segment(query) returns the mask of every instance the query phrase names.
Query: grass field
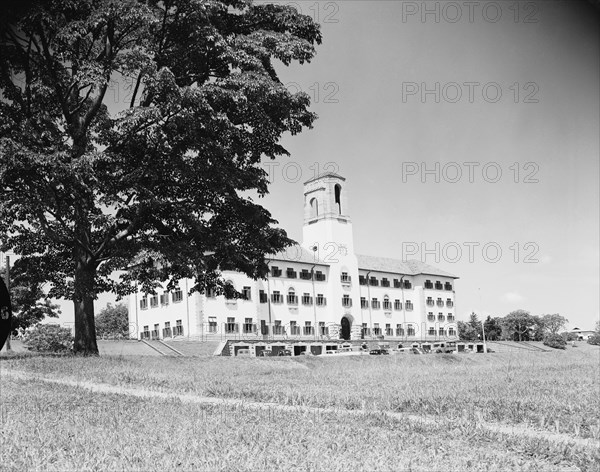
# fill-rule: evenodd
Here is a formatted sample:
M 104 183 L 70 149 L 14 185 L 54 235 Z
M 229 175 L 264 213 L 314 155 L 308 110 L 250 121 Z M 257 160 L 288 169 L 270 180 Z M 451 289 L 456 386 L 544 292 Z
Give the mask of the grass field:
M 183 358 L 112 356 L 91 359 L 22 355 L 0 358 L 0 389 L 2 438 L 0 445 L 0 467 L 9 470 L 303 470 L 421 470 L 426 471 L 483 470 L 596 471 L 600 469 L 600 348 L 582 343 L 565 351 L 458 355 L 279 358 Z

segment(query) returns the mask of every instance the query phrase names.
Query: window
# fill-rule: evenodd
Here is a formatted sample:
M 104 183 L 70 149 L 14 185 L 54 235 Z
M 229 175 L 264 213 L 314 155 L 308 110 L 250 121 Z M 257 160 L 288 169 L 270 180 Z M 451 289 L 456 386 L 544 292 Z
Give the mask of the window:
M 408 280 L 404 280 L 404 288 L 407 289 L 411 289 L 412 287 L 412 285 L 410 281 Z
M 173 329 L 173 336 L 180 335 L 182 336 L 184 334 L 183 329 L 182 320 L 176 320 L 176 325 Z
M 324 281 L 326 280 L 326 276 L 320 271 L 316 271 L 315 276 L 315 280 L 320 281 Z
M 271 269 L 271 273 L 272 277 L 280 277 L 282 273 L 282 271 L 276 266 L 272 266 Z
M 380 303 L 377 298 L 372 298 L 371 303 L 372 308 L 375 309 L 379 309 L 380 307 Z
M 379 282 L 377 278 L 375 277 L 370 277 L 369 281 L 369 285 L 374 286 L 379 286 Z
M 400 280 L 398 279 L 393 279 L 393 284 L 394 288 L 401 288 L 402 285 Z
M 452 291 L 453 287 L 452 289 L 452 284 L 448 282 L 447 281 L 444 285 L 445 290 L 450 291 Z
M 281 335 L 285 334 L 285 331 L 283 326 L 282 325 L 281 320 L 275 320 L 274 329 L 274 334 L 277 335 Z
M 169 292 L 165 292 L 161 295 L 160 296 L 160 302 L 161 306 L 164 306 L 169 304 Z
M 365 297 L 361 297 L 361 308 L 368 308 L 368 302 Z
M 401 324 L 397 324 L 396 329 L 396 335 L 399 336 L 404 336 L 404 329 Z
M 283 303 L 283 298 L 280 292 L 275 290 L 271 296 L 271 301 L 274 303 L 279 304 Z
M 319 212 L 318 209 L 318 202 L 316 198 L 312 198 L 310 201 L 310 219 L 318 217 Z
M 386 296 L 384 296 L 383 305 L 384 310 L 391 310 L 391 303 L 388 297 Z
M 448 298 L 446 301 L 446 306 L 449 307 L 453 307 L 453 303 L 451 299 Z
M 344 294 L 342 299 L 342 303 L 343 307 L 351 307 L 352 305 L 352 301 L 349 295 L 348 294 Z
M 216 290 L 217 289 L 212 288 L 208 290 L 206 295 L 210 298 L 216 298 L 217 295 Z
M 227 317 L 226 329 L 226 333 L 237 333 L 238 331 L 238 325 L 235 321 L 235 317 Z
M 449 322 L 453 322 L 454 321 L 454 317 L 452 313 L 448 313 L 447 317 L 447 321 Z
M 334 188 L 335 196 L 335 202 L 337 206 L 338 214 L 342 214 L 341 203 L 341 186 L 337 183 Z
M 409 325 L 407 328 L 407 335 L 410 336 L 415 336 L 415 329 L 413 325 Z
M 445 332 L 444 334 L 444 328 L 439 328 L 438 332 L 439 336 L 444 336 Z
M 374 326 L 374 330 L 373 328 L 374 335 L 378 336 L 381 335 L 381 328 L 379 327 L 379 323 L 375 323 Z
M 322 336 L 327 336 L 329 333 L 328 327 L 325 326 L 325 322 L 319 322 L 319 334 Z
M 245 318 L 244 329 L 244 333 L 254 333 L 256 330 L 256 326 L 253 324 L 252 319 L 253 318 Z
M 433 284 L 430 280 L 426 280 L 425 283 L 425 288 L 428 289 L 433 289 Z
M 212 316 L 209 316 L 208 319 L 208 329 L 209 333 L 216 333 L 217 331 L 217 322 L 216 317 Z
M 287 278 L 296 279 L 297 277 L 297 272 L 292 269 L 294 268 L 287 268 L 286 273 Z
M 435 336 L 436 332 L 435 334 L 435 329 L 434 327 L 430 327 L 428 331 L 428 335 L 430 335 Z
M 382 278 L 381 285 L 384 287 L 390 287 L 390 283 L 388 279 L 386 278 Z
M 297 297 L 295 293 L 294 289 L 290 288 L 288 292 L 287 299 L 288 306 L 289 305 L 297 305 L 298 303 Z
M 445 317 L 444 317 L 443 313 L 438 313 L 438 317 L 437 320 L 442 322 L 445 321 Z
M 455 336 L 456 334 L 456 332 L 454 328 L 452 327 L 451 326 L 448 330 L 448 335 L 451 336 Z
M 428 306 L 434 306 L 434 302 L 432 298 L 431 297 L 427 297 L 426 304 Z
M 369 336 L 370 334 L 370 330 L 367 326 L 367 323 L 363 323 L 362 326 L 362 333 L 363 337 L 365 336 Z
M 268 295 L 263 291 L 265 290 L 259 290 L 259 299 L 260 303 L 267 303 L 268 301 Z
M 236 300 L 233 292 L 234 292 L 235 288 L 232 281 L 231 280 L 227 280 L 225 284 L 226 289 L 224 291 L 224 295 L 226 300 L 231 300 L 229 301 L 235 302 Z
M 141 299 L 140 300 L 140 309 L 144 310 L 148 308 L 148 301 L 146 297 L 145 297 Z
M 428 321 L 432 322 L 435 321 L 435 317 L 433 313 L 434 312 L 429 312 L 428 315 Z
M 158 296 L 157 294 L 150 296 L 150 304 L 151 308 L 154 308 L 158 306 Z
M 319 306 L 325 306 L 326 304 L 326 298 L 322 295 L 324 294 L 318 294 L 316 300 L 316 305 Z
M 402 304 L 400 300 L 398 299 L 397 298 L 394 302 L 394 310 L 402 310 Z
M 313 304 L 313 300 L 309 293 L 303 293 L 302 298 L 302 304 L 308 306 Z
M 178 288 L 172 293 L 172 297 L 173 303 L 177 303 L 182 301 L 183 297 L 182 289 Z
M 251 287 L 247 286 L 244 286 L 242 290 L 242 299 L 245 300 L 251 300 Z
M 304 335 L 312 335 L 314 334 L 313 327 L 310 321 L 306 321 L 305 323 L 304 330 Z
M 442 307 L 444 306 L 444 302 L 443 301 L 441 298 L 437 298 L 437 305 L 438 307 Z
M 298 326 L 296 321 L 290 321 L 290 327 L 291 335 L 299 335 L 300 333 L 300 327 Z
M 360 275 L 359 276 L 359 284 L 362 285 L 367 285 L 367 281 L 365 277 L 366 276 Z
M 172 337 L 170 322 L 165 322 L 165 326 L 163 329 L 163 338 Z
M 141 335 L 141 339 L 149 339 L 150 337 L 150 335 L 149 326 L 144 326 Z
M 342 272 L 341 275 L 341 282 L 344 283 L 349 283 L 351 282 L 351 278 L 348 274 L 347 272 Z
M 406 300 L 405 305 L 405 309 L 408 311 L 412 311 L 413 309 L 413 305 L 411 301 L 410 300 Z
M 443 289 L 443 285 L 440 281 L 436 281 L 435 284 L 435 289 L 437 290 L 441 290 Z
M 157 323 L 158 324 L 154 324 L 154 328 L 152 332 L 151 333 L 151 337 L 154 341 L 155 340 L 159 339 L 159 324 Z
M 304 280 L 311 280 L 312 278 L 312 274 L 306 269 L 302 269 L 300 274 L 300 278 Z
M 393 336 L 393 329 L 391 328 L 391 324 L 386 324 L 385 333 L 388 336 Z

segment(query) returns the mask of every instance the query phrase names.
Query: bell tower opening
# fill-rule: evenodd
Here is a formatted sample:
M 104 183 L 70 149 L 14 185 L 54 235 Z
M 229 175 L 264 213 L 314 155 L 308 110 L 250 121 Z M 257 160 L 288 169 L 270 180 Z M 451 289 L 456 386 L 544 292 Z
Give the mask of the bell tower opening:
M 341 201 L 341 186 L 340 184 L 336 184 L 334 188 L 335 190 L 335 202 L 337 210 L 337 213 L 341 215 L 342 214 Z
M 318 217 L 319 213 L 318 205 L 318 201 L 315 197 L 310 200 L 310 218 L 314 218 Z

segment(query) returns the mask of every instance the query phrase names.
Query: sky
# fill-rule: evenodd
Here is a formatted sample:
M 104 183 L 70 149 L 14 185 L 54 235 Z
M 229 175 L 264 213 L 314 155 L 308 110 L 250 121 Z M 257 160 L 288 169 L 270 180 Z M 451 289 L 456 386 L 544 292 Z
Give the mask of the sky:
M 262 201 L 292 238 L 302 240 L 302 182 L 318 171 L 335 170 L 346 178 L 356 253 L 423 261 L 457 275 L 456 304 L 458 319 L 467 319 L 470 312 L 501 317 L 518 308 L 537 315 L 557 312 L 569 319 L 569 327 L 592 328 L 599 317 L 599 203 L 600 117 L 599 36 L 597 11 L 586 2 L 562 1 L 522 2 L 449 2 L 353 1 L 331 2 L 296 1 L 304 13 L 322 21 L 323 42 L 311 64 L 280 69 L 283 81 L 291 88 L 304 90 L 314 99 L 312 108 L 319 116 L 313 129 L 282 141 L 292 156 L 264 165 L 272 180 L 271 193 Z
M 320 115 L 313 128 L 295 136 L 285 136 L 282 143 L 292 156 L 263 163 L 271 178 L 270 194 L 260 201 L 293 239 L 302 241 L 303 182 L 319 172 L 333 170 L 347 178 L 349 213 L 353 223 L 355 250 L 360 254 L 406 259 L 418 259 L 457 275 L 456 310 L 458 319 L 466 320 L 471 312 L 501 317 L 518 308 L 536 315 L 559 313 L 569 319 L 569 328 L 591 329 L 600 317 L 599 242 L 600 83 L 598 13 L 588 3 L 576 1 L 428 2 L 380 1 L 309 1 L 269 2 L 293 5 L 322 24 L 323 42 L 311 64 L 278 67 L 281 79 L 290 89 L 306 91 L 312 98 L 311 110 Z M 61 321 L 73 321 L 73 308 L 66 302 Z M 95 306 L 97 311 L 115 297 L 102 295 Z

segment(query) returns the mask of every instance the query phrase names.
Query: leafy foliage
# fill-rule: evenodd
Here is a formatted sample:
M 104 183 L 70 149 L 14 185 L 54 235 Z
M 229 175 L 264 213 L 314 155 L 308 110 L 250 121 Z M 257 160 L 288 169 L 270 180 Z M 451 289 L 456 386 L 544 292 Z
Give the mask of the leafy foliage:
M 96 355 L 93 300 L 98 293 L 110 290 L 122 296 L 132 291 L 134 280 L 148 293 L 163 281 L 171 290 L 182 277 L 196 280 L 193 290 L 224 287 L 219 270 L 236 269 L 256 279 L 267 274 L 265 255 L 292 244 L 283 230 L 274 227 L 271 215 L 248 195 L 265 196 L 269 177 L 259 164 L 262 156 L 273 158 L 289 154 L 279 143 L 284 132 L 295 134 L 312 125 L 317 116 L 308 111 L 309 97 L 304 93 L 292 93 L 279 81 L 274 63 L 310 62 L 322 37 L 318 25 L 288 5 L 254 5 L 251 0 L 95 0 L 38 2 L 26 1 L 5 3 L 0 21 L 0 176 L 0 218 L 1 250 L 12 250 L 21 256 L 23 271 L 51 284 L 50 296 L 75 301 L 75 351 Z M 125 103 L 111 103 L 108 91 L 114 82 L 131 82 L 132 94 Z M 111 273 L 129 268 L 116 282 Z
M 29 350 L 39 352 L 67 352 L 71 347 L 73 339 L 70 329 L 53 324 L 39 324 L 25 334 L 24 343 Z
M 553 314 L 542 315 L 542 320 L 545 331 L 551 334 L 556 334 L 560 332 L 568 322 L 566 318 L 557 313 Z
M 504 333 L 504 337 L 512 340 L 521 341 L 527 341 L 532 339 L 531 331 L 535 324 L 535 319 L 527 311 L 519 309 L 512 312 L 505 316 L 502 321 Z
M 543 344 L 552 348 L 559 349 L 565 349 L 566 347 L 566 342 L 562 335 L 556 334 L 548 334 L 544 339 Z
M 11 298 L 13 314 L 11 325 L 11 332 L 15 334 L 32 326 L 36 325 L 47 317 L 52 318 L 57 318 L 61 312 L 58 305 L 51 302 L 42 289 L 42 284 L 29 274 L 21 271 L 19 260 L 17 260 L 11 270 Z M 0 277 L 4 277 L 6 270 L 0 271 Z
M 128 309 L 126 305 L 121 303 L 114 306 L 109 303 L 104 307 L 96 317 L 96 330 L 98 337 L 105 338 L 118 338 L 116 339 L 128 338 L 129 334 Z
M 596 333 L 589 337 L 587 341 L 589 344 L 596 345 L 600 345 L 600 333 L 597 333 L 596 331 Z

